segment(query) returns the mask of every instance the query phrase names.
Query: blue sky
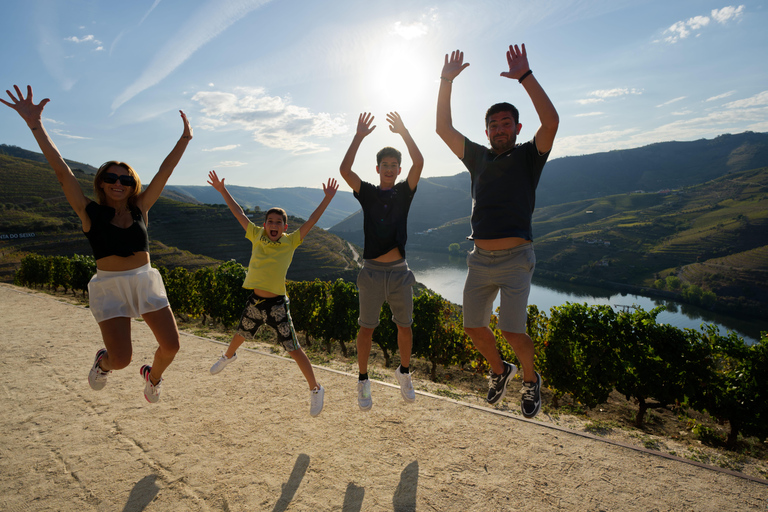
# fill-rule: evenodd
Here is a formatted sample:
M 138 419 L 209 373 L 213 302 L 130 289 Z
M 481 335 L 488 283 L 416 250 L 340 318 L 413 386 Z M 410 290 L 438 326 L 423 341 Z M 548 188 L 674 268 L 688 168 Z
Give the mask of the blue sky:
M 768 46 L 768 5 L 761 1 L 551 0 L 400 1 L 234 0 L 135 0 L 130 2 L 37 0 L 5 3 L 0 28 L 4 52 L 1 90 L 32 84 L 36 99 L 51 98 L 44 115 L 47 128 L 65 157 L 95 165 L 111 159 L 128 161 L 146 181 L 150 179 L 183 130 L 177 111 L 182 108 L 192 121 L 195 137 L 169 183 L 202 186 L 212 168 L 230 184 L 268 188 L 291 186 L 319 187 L 329 177 L 338 177 L 338 166 L 352 138 L 360 111 L 374 112 L 377 128 L 363 143 L 354 167 L 364 180 L 375 181 L 375 151 L 390 144 L 406 152 L 400 137 L 388 131 L 385 115 L 398 110 L 425 157 L 424 176 L 450 176 L 465 169 L 434 133 L 438 79 L 446 52 L 461 48 L 470 66 L 454 81 L 453 124 L 471 139 L 484 143 L 483 111 L 494 102 L 509 101 L 521 108 L 522 139 L 529 140 L 539 123 L 521 85 L 498 75 L 506 68 L 505 51 L 511 43 L 526 43 L 531 68 L 559 111 L 561 123 L 551 158 L 630 148 L 668 140 L 691 140 L 747 131 L 768 132 L 768 68 L 763 60 Z M 34 139 L 15 113 L 0 104 L 0 142 L 36 150 Z

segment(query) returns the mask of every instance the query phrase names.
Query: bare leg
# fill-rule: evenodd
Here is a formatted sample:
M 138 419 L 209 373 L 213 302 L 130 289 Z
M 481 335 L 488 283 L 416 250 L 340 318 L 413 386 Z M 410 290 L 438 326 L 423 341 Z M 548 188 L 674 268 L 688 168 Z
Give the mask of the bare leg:
M 98 324 L 101 331 L 104 344 L 107 350 L 107 355 L 100 361 L 100 365 L 103 371 L 119 370 L 126 367 L 130 364 L 132 357 L 131 330 L 131 318 L 125 317 L 118 317 L 102 321 Z
M 534 364 L 534 344 L 531 338 L 525 333 L 515 333 L 502 331 L 502 333 L 514 351 L 522 366 L 523 372 L 523 381 L 528 382 L 536 382 L 536 378 Z
M 408 368 L 412 351 L 412 331 L 411 327 L 402 327 L 398 325 L 398 337 L 397 337 L 399 353 L 400 354 L 401 366 Z
M 235 354 L 238 348 L 244 343 L 245 339 L 241 334 L 235 334 L 228 347 L 224 355 L 230 360 Z
M 357 338 L 357 352 L 359 371 L 362 375 L 368 372 L 368 362 L 372 346 L 372 337 L 374 330 L 373 328 L 360 327 Z
M 149 376 L 152 383 L 156 385 L 160 382 L 163 373 L 173 360 L 180 347 L 180 338 L 176 322 L 170 307 L 166 307 L 162 309 L 142 315 L 142 317 L 150 328 L 158 341 L 159 346 L 155 353 L 151 371 Z
M 300 348 L 296 350 L 290 351 L 289 354 L 298 365 L 308 384 L 311 391 L 319 387 L 314 375 L 313 369 L 311 363 L 303 350 Z
M 470 336 L 474 345 L 477 349 L 486 359 L 490 365 L 494 373 L 498 375 L 502 374 L 505 370 L 502 359 L 496 347 L 496 339 L 492 330 L 488 327 L 480 327 L 478 328 L 465 328 L 465 332 Z

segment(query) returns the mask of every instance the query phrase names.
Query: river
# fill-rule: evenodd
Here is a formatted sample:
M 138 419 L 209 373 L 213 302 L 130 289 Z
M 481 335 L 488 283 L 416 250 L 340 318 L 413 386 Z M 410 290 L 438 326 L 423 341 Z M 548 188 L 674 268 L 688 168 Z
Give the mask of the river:
M 683 303 L 638 295 L 622 294 L 609 290 L 540 279 L 534 276 L 528 303 L 537 305 L 539 309 L 549 314 L 550 308 L 567 302 L 593 305 L 606 304 L 617 308 L 623 306 L 638 306 L 648 311 L 661 304 L 667 308 L 657 316 L 657 322 L 672 325 L 679 328 L 692 328 L 698 330 L 702 324 L 716 324 L 721 332 L 731 331 L 735 332 L 749 343 L 755 343 L 758 339 L 761 331 L 768 331 L 768 321 L 746 320 L 716 313 Z M 466 276 L 466 257 L 442 255 L 436 253 L 408 250 L 407 260 L 418 281 L 450 301 L 461 305 L 464 281 Z M 494 308 L 498 307 L 500 301 L 497 297 Z

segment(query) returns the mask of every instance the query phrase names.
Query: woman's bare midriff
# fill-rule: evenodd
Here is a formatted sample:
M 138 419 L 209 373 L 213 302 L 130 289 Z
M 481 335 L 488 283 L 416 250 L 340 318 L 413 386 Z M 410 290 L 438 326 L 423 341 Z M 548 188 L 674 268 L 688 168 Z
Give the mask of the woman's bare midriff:
M 96 265 L 99 270 L 108 271 L 125 271 L 139 268 L 150 263 L 150 256 L 148 252 L 141 251 L 135 253 L 131 256 L 125 257 L 113 255 L 101 258 L 96 261 Z
M 509 238 L 491 239 L 474 239 L 474 245 L 483 250 L 494 251 L 511 249 L 520 245 L 531 243 L 531 241 L 517 237 L 507 237 Z

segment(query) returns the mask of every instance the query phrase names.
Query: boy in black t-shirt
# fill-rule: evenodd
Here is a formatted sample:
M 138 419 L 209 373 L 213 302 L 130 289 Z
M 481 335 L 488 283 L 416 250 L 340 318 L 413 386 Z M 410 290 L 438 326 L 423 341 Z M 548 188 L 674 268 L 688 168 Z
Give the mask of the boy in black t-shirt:
M 360 114 L 355 136 L 340 166 L 341 175 L 354 192 L 362 207 L 364 216 L 364 265 L 358 277 L 360 307 L 359 330 L 357 341 L 359 380 L 357 386 L 359 407 L 364 411 L 370 410 L 372 403 L 368 370 L 368 361 L 372 345 L 372 335 L 379 322 L 379 315 L 384 301 L 388 302 L 393 313 L 392 319 L 398 327 L 398 342 L 401 364 L 395 373 L 404 400 L 412 403 L 416 398 L 411 380 L 409 367 L 412 344 L 412 333 L 411 329 L 413 305 L 412 288 L 415 280 L 405 261 L 405 247 L 407 236 L 407 216 L 423 167 L 423 157 L 398 114 L 393 112 L 386 115 L 391 131 L 402 136 L 412 161 L 412 166 L 405 181 L 396 184 L 397 177 L 401 171 L 401 152 L 391 147 L 383 148 L 377 155 L 378 186 L 362 181 L 358 175 L 352 171 L 352 165 L 362 140 L 376 128 L 370 125 L 374 118 L 370 113 Z

